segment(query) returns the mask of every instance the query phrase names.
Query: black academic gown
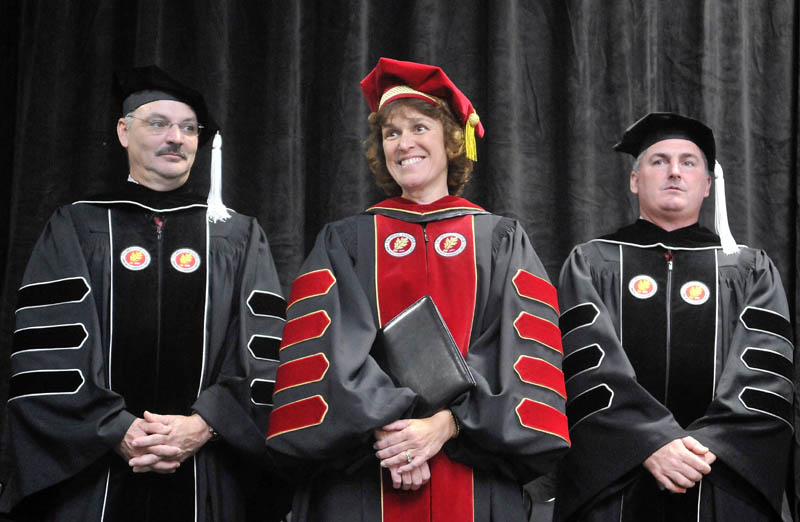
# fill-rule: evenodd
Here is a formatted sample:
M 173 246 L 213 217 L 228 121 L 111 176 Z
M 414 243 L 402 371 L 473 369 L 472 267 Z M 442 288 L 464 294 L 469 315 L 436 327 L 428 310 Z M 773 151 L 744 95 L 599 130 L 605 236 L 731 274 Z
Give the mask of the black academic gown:
M 271 416 L 268 446 L 298 469 L 305 467 L 292 512 L 297 521 L 509 521 L 525 519 L 521 484 L 549 470 L 568 447 L 559 332 L 557 328 L 557 297 L 530 243 L 517 221 L 492 215 L 464 199 L 449 196 L 429 205 L 416 205 L 400 197 L 387 200 L 359 215 L 325 226 L 291 289 L 275 392 L 275 408 Z M 394 490 L 386 470 L 382 473 L 372 448 L 373 430 L 405 416 L 416 396 L 409 388 L 396 387 L 369 354 L 378 329 L 422 295 L 431 295 L 478 382 L 476 388 L 455 400 L 451 407 L 461 426 L 461 435 L 445 444 L 443 451 L 430 460 L 432 480 L 417 492 Z
M 556 520 L 691 521 L 701 520 L 742 521 L 774 520 L 779 514 L 792 433 L 793 375 L 793 344 L 787 304 L 778 272 L 764 251 L 744 247 L 733 255 L 723 254 L 717 236 L 697 225 L 668 232 L 642 219 L 614 234 L 576 247 L 562 268 L 559 290 L 568 398 L 567 410 L 573 447 L 561 466 L 556 503 Z M 641 465 L 647 457 L 666 443 L 690 434 L 718 456 L 710 474 L 684 495 L 660 491 L 650 473 Z
M 35 246 L 18 294 L 6 432 L 11 468 L 6 470 L 0 512 L 16 511 L 17 517 L 40 521 L 161 520 L 270 520 L 285 512 L 286 492 L 263 486 L 268 477 L 263 440 L 266 432 L 285 306 L 266 238 L 256 220 L 233 212 L 229 220 L 210 224 L 206 218 L 206 205 L 184 189 L 160 194 L 130 183 L 123 193 L 80 201 L 56 210 Z M 161 414 L 200 415 L 221 435 L 183 463 L 175 474 L 134 474 L 114 449 L 134 419 L 147 410 Z

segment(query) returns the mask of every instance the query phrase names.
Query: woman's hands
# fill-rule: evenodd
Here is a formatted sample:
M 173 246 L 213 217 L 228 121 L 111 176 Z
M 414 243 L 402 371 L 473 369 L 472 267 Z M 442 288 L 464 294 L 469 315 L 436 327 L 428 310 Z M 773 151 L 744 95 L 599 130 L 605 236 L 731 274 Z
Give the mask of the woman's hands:
M 376 455 L 381 462 L 381 466 L 390 469 L 394 489 L 416 490 L 430 480 L 430 472 L 427 462 L 440 451 L 445 442 L 456 436 L 456 428 L 449 410 L 441 410 L 432 416 L 424 419 L 402 419 L 391 423 L 375 431 L 376 442 L 373 447 L 377 450 Z

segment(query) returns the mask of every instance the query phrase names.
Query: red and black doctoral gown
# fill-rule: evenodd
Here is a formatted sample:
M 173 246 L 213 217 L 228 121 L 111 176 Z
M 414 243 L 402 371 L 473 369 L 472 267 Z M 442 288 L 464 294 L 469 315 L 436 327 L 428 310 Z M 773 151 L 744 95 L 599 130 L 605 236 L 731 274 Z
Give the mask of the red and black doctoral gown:
M 300 521 L 432 521 L 443 522 L 523 520 L 524 514 L 520 484 L 548 471 L 569 446 L 567 431 L 556 292 L 518 222 L 491 214 L 466 200 L 449 195 L 429 205 L 418 205 L 402 198 L 389 199 L 356 216 L 325 226 L 292 287 L 282 345 L 267 447 L 307 470 L 294 500 L 293 517 Z M 416 396 L 409 388 L 396 387 L 369 354 L 379 328 L 423 295 L 431 295 L 478 382 L 476 388 L 457 399 L 451 406 L 461 425 L 461 434 L 429 462 L 433 478 L 417 492 L 393 490 L 387 471 L 382 472 L 373 450 L 373 430 L 405 416 Z
M 774 520 L 780 511 L 792 430 L 794 348 L 786 300 L 777 269 L 763 251 L 742 247 L 738 254 L 723 254 L 718 237 L 698 225 L 668 232 L 643 219 L 615 234 L 577 246 L 563 266 L 559 286 L 570 435 L 574 446 L 560 467 L 556 520 L 687 521 L 707 520 L 742 521 Z M 664 444 L 690 434 L 718 456 L 710 474 L 684 495 L 659 490 L 655 480 L 641 463 Z
M 203 521 L 270 519 L 281 507 L 270 508 L 273 492 L 263 492 L 264 436 L 267 426 L 285 306 L 266 238 L 256 220 L 236 213 L 226 222 L 209 223 L 204 203 L 185 189 L 159 194 L 131 183 L 123 193 L 60 207 L 50 219 L 34 249 L 19 290 L 11 365 L 6 446 L 11 467 L 5 471 L 0 513 L 15 509 L 18 516 L 40 521 L 160 520 Z M 144 410 L 164 414 L 200 414 L 220 435 L 220 440 L 208 443 L 173 474 L 135 474 L 114 450 L 135 417 L 142 417 Z

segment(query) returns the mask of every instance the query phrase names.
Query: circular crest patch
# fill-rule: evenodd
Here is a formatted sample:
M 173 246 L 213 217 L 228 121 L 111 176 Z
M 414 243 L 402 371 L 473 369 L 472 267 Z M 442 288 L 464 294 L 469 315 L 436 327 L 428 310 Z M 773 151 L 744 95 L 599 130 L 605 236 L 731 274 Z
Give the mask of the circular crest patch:
M 391 255 L 395 257 L 403 257 L 411 253 L 415 249 L 416 241 L 412 235 L 402 232 L 394 233 L 387 237 L 384 243 L 385 250 Z
M 466 247 L 467 240 L 463 235 L 453 232 L 445 233 L 437 237 L 434 244 L 436 252 L 441 255 L 447 257 L 455 256 L 461 253 Z
M 137 246 L 132 246 L 123 250 L 120 257 L 121 262 L 123 266 L 130 270 L 135 271 L 141 270 L 147 267 L 151 261 L 151 257 L 148 251 L 141 247 Z
M 709 300 L 710 292 L 708 286 L 701 282 L 697 281 L 690 281 L 681 286 L 680 292 L 681 298 L 686 302 L 693 305 L 700 305 Z
M 658 289 L 658 286 L 656 282 L 652 277 L 643 274 L 633 277 L 630 281 L 628 287 L 631 294 L 635 297 L 641 299 L 647 299 L 655 295 Z
M 170 257 L 171 263 L 173 267 L 180 272 L 187 273 L 193 272 L 199 268 L 200 264 L 200 257 L 194 250 L 186 248 L 182 248 L 173 252 Z

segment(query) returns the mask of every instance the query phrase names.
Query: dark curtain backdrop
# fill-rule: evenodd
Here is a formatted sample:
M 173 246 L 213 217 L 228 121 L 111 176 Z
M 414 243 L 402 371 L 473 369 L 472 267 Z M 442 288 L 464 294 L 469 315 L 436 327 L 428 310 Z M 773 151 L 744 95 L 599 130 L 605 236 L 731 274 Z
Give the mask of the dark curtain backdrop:
M 632 221 L 638 208 L 627 188 L 631 159 L 610 150 L 625 126 L 651 110 L 674 110 L 704 120 L 716 131 L 719 160 L 725 169 L 732 230 L 737 241 L 766 249 L 780 270 L 797 325 L 798 284 L 798 45 L 800 38 L 797 0 L 713 0 L 571 0 L 265 1 L 3 0 L 0 24 L 2 31 L 0 167 L 7 180 L 0 216 L 3 254 L 0 365 L 0 405 L 7 397 L 9 339 L 13 331 L 16 293 L 30 250 L 54 207 L 119 185 L 126 178 L 126 160 L 114 130 L 121 106 L 112 89 L 112 72 L 117 68 L 157 63 L 204 91 L 224 135 L 224 200 L 232 209 L 257 216 L 268 235 L 284 288 L 288 288 L 322 223 L 356 213 L 383 196 L 374 186 L 362 152 L 368 110 L 357 85 L 381 56 L 439 64 L 472 100 L 487 130 L 479 144 L 474 179 L 464 195 L 491 211 L 521 220 L 553 280 L 572 246 Z M 201 151 L 190 182 L 206 190 L 210 148 Z M 709 199 L 700 220 L 713 229 L 713 204 Z

